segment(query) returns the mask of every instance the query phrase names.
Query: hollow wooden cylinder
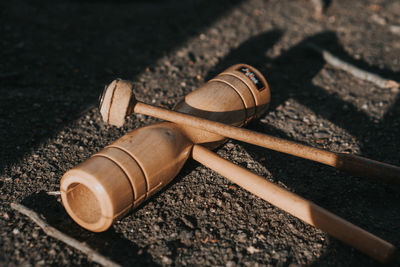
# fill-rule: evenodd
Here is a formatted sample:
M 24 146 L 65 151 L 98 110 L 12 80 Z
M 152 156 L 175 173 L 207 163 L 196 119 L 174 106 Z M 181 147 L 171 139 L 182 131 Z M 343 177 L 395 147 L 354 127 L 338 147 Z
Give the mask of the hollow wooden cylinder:
M 222 141 L 224 137 L 196 129 L 167 122 L 163 122 L 137 129 L 125 135 L 84 162 L 65 173 L 61 181 L 61 195 L 63 204 L 70 216 L 80 225 L 89 230 L 97 232 L 103 231 L 109 228 L 114 220 L 122 216 L 168 184 L 178 173 L 189 156 L 193 144 L 207 144 L 211 147 L 215 147 Z M 178 111 L 221 122 L 241 126 L 266 110 L 270 99 L 270 92 L 264 77 L 255 69 L 247 65 L 242 64 L 233 66 L 216 77 L 197 90 L 187 95 L 174 109 Z
M 61 193 L 63 204 L 70 216 L 80 225 L 89 230 L 97 232 L 103 231 L 109 228 L 114 220 L 121 217 L 169 183 L 177 174 L 189 156 L 192 144 L 173 123 L 165 122 L 137 129 L 125 135 L 90 158 L 64 174 L 61 183 Z

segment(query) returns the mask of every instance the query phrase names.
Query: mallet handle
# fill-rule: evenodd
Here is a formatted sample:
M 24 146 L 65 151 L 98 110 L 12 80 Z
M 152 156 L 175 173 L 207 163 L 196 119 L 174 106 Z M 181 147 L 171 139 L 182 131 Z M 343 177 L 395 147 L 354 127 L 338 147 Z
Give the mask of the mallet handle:
M 192 152 L 193 159 L 223 176 L 231 181 L 275 206 L 283 210 L 307 223 L 320 229 L 375 259 L 384 263 L 389 262 L 395 258 L 397 250 L 395 246 L 380 238 L 341 218 L 319 206 L 303 198 L 280 187 L 253 173 L 224 159 L 207 149 L 199 145 L 194 145 Z
M 349 154 L 337 153 L 315 148 L 253 131 L 243 128 L 232 126 L 182 113 L 146 104 L 138 101 L 133 108 L 134 112 L 181 124 L 196 128 L 255 145 L 317 162 L 334 167 L 346 172 L 353 174 L 384 181 L 383 182 L 400 184 L 400 167 Z

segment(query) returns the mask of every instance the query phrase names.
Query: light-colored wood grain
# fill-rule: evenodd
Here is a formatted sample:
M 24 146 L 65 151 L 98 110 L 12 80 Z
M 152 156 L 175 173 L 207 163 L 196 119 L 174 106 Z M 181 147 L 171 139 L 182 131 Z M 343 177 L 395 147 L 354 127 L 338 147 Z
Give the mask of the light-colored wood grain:
M 134 101 L 134 96 L 125 89 L 132 85 L 128 82 L 113 83 L 108 87 L 112 92 L 105 91 L 105 102 L 101 107 L 103 116 L 107 121 L 118 125 L 123 122 L 126 115 L 133 111 L 180 123 L 163 122 L 137 129 L 129 133 L 65 174 L 61 182 L 61 194 L 64 206 L 72 218 L 83 227 L 92 231 L 105 231 L 115 219 L 123 215 L 169 183 L 178 173 L 192 152 L 192 157 L 254 194 L 306 222 L 323 230 L 337 238 L 382 262 L 390 261 L 397 249 L 391 244 L 331 213 L 313 203 L 279 187 L 254 174 L 219 157 L 199 144 L 212 148 L 216 147 L 228 137 L 247 142 L 345 169 L 362 169 L 363 164 L 385 171 L 386 166 L 372 161 L 357 157 L 353 164 L 352 156 L 348 155 L 342 161 L 338 154 L 306 146 L 232 126 L 243 126 L 250 120 L 263 113 L 268 106 L 270 99 L 269 88 L 264 78 L 258 71 L 247 65 L 235 65 L 187 96 L 175 106 L 174 111 L 165 110 Z M 118 83 L 123 87 L 121 95 L 125 95 L 124 101 L 111 95 L 118 95 Z M 123 101 L 121 108 L 113 108 Z
M 225 137 L 192 127 L 188 127 L 167 122 L 163 122 L 134 130 L 122 137 L 104 149 L 76 167 L 65 173 L 61 181 L 61 197 L 68 214 L 81 226 L 92 231 L 104 231 L 118 218 L 122 216 L 160 190 L 176 176 L 188 158 L 193 144 L 198 143 L 205 144 L 209 147 L 216 147 L 224 141 Z M 247 65 L 242 64 L 233 66 L 198 89 L 189 94 L 179 103 L 175 106 L 175 110 L 216 121 L 241 126 L 245 124 L 251 119 L 265 111 L 269 104 L 270 96 L 268 85 L 261 73 Z M 103 94 L 100 110 L 103 118 L 106 122 L 119 126 L 123 124 L 126 115 L 130 112 L 135 100 L 132 91 L 132 82 L 121 80 L 115 80 L 109 85 Z M 255 76 L 258 86 L 253 80 Z

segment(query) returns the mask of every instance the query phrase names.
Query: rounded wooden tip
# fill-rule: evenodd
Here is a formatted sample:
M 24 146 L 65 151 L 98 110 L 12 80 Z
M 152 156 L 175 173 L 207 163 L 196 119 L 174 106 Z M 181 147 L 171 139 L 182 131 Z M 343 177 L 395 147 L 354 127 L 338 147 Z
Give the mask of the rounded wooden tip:
M 116 79 L 106 87 L 100 97 L 100 104 L 99 108 L 104 122 L 119 127 L 123 126 L 125 122 L 125 117 L 130 114 L 133 107 L 136 101 L 135 97 L 132 91 L 133 86 L 131 82 L 126 80 Z

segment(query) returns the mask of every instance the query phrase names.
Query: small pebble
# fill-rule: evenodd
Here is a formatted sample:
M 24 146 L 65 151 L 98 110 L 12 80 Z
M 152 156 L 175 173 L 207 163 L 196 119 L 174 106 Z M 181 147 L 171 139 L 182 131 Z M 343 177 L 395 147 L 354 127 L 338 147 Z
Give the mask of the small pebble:
M 32 236 L 34 239 L 38 238 L 39 234 L 38 231 L 34 231 L 32 234 Z
M 168 258 L 170 257 L 164 256 L 162 258 L 162 263 L 165 264 L 169 265 L 172 264 L 172 259 Z
M 256 248 L 252 246 L 247 247 L 246 249 L 249 254 L 253 254 L 261 251 L 261 250 Z

